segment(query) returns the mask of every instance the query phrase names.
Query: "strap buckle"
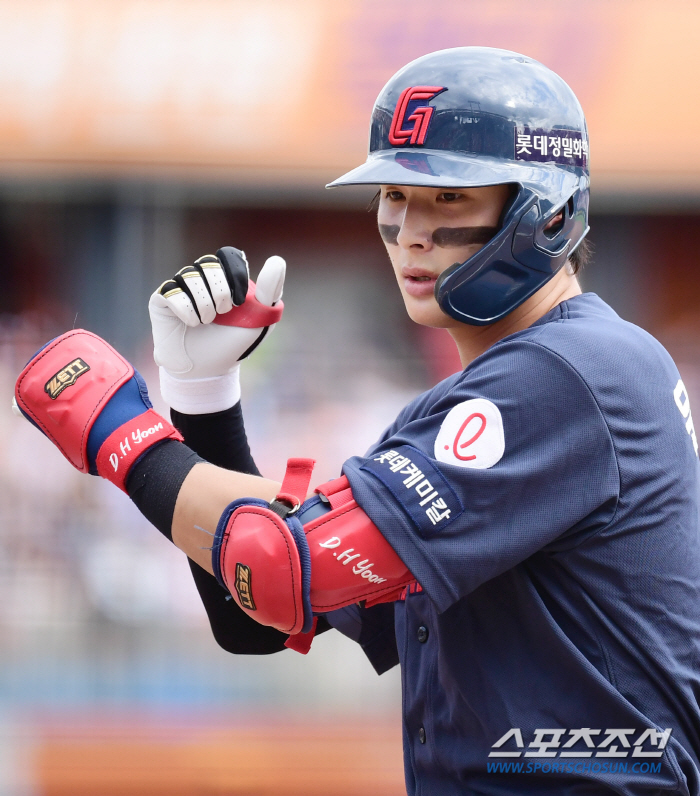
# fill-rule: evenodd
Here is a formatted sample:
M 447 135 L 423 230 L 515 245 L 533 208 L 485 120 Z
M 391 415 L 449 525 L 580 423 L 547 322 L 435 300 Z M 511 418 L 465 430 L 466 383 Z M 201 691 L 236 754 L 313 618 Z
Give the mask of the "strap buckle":
M 306 458 L 290 458 L 287 463 L 287 468 L 280 491 L 270 505 L 270 509 L 284 519 L 297 513 L 305 499 L 315 464 L 315 460 Z
M 301 506 L 301 501 L 294 496 L 284 493 L 280 493 L 276 496 L 275 500 L 270 503 L 270 509 L 279 516 L 284 519 L 297 513 Z

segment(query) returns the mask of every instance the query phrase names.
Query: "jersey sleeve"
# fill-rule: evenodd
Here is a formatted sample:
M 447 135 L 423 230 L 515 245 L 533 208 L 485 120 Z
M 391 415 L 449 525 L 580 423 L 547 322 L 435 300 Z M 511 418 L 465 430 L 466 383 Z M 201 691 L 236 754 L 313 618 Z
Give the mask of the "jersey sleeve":
M 440 393 L 432 405 L 426 404 L 365 457 L 353 457 L 343 465 L 354 496 L 441 611 L 485 583 L 541 551 L 553 553 L 576 545 L 601 529 L 614 517 L 620 487 L 616 453 L 605 419 L 588 385 L 567 361 L 538 342 L 517 340 L 501 343 L 473 363 L 449 389 Z

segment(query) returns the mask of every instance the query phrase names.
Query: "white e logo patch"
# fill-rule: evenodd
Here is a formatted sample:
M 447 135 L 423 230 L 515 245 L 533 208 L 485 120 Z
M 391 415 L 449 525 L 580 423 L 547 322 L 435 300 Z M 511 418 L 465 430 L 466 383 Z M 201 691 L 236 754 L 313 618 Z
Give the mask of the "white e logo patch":
M 446 416 L 435 439 L 434 454 L 436 459 L 442 462 L 462 467 L 477 469 L 487 469 L 495 465 L 503 456 L 505 445 L 503 425 L 501 413 L 495 404 L 485 399 L 479 398 L 466 401 L 455 406 Z

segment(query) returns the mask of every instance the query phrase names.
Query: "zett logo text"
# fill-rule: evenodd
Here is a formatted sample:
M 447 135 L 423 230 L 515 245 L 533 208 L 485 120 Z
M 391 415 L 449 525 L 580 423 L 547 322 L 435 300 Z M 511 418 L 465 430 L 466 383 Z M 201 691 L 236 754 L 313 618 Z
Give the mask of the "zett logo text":
M 90 367 L 82 358 L 77 358 L 65 366 L 60 370 L 45 384 L 44 389 L 52 401 L 55 400 L 65 389 L 75 384 L 78 378 L 88 371 Z
M 253 600 L 251 586 L 251 571 L 249 567 L 241 563 L 237 563 L 235 573 L 235 586 L 241 606 L 246 609 L 251 611 L 255 611 L 256 607 Z

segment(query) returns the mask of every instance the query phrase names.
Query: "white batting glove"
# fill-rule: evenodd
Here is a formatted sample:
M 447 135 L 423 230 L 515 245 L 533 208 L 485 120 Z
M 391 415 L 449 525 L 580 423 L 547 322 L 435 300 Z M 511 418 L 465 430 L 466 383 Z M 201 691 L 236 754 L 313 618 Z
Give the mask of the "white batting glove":
M 279 319 L 283 306 L 281 302 L 286 266 L 285 261 L 279 255 L 268 258 L 260 272 L 256 285 L 249 278 L 248 264 L 243 252 L 232 247 L 224 247 L 214 255 L 205 255 L 161 285 L 151 296 L 149 306 L 154 342 L 154 359 L 160 370 L 161 395 L 174 410 L 187 414 L 206 414 L 228 409 L 240 400 L 239 368 L 241 360 L 249 356 Z

